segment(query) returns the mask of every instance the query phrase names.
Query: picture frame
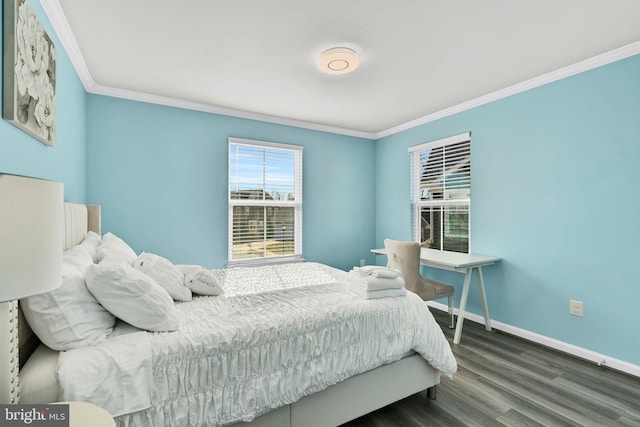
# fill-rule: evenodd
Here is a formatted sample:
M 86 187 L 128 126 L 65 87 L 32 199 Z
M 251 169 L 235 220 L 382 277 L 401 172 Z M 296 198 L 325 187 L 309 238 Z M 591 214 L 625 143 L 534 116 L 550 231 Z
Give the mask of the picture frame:
M 56 109 L 56 48 L 27 0 L 4 0 L 3 45 L 4 53 L 3 70 L 3 103 L 2 110 L 3 118 L 15 126 L 48 146 L 54 146 L 56 141 L 55 135 Z

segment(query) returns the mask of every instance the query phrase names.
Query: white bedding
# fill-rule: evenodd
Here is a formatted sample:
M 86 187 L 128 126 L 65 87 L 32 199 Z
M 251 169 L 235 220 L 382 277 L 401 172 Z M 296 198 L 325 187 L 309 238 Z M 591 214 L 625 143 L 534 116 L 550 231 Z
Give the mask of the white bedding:
M 58 359 L 58 382 L 65 401 L 83 401 L 88 400 L 108 410 L 112 416 L 118 416 L 126 413 L 149 408 L 151 403 L 152 357 L 148 334 L 143 331 L 134 332 L 111 337 L 107 343 L 81 348 L 76 351 L 66 351 L 61 353 Z
M 116 357 L 109 359 L 118 376 L 137 379 L 136 397 L 129 408 L 122 408 L 128 403 L 98 369 L 93 375 L 80 364 L 93 364 L 80 352 L 92 350 L 78 349 L 61 354 L 59 364 L 59 381 L 65 384 L 62 398 L 94 401 L 114 414 L 137 410 L 115 418 L 119 426 L 170 426 L 222 425 L 239 421 L 248 421 L 272 409 L 288 404 L 349 377 L 399 359 L 410 350 L 417 352 L 444 375 L 450 376 L 456 371 L 456 362 L 444 335 L 421 299 L 411 292 L 405 297 L 365 300 L 365 284 L 349 279 L 349 274 L 314 262 L 263 267 L 230 269 L 224 273 L 224 296 L 200 297 L 186 303 L 176 303 L 182 322 L 177 332 L 146 333 L 151 355 L 130 357 L 136 362 L 120 363 Z M 123 338 L 118 326 L 113 337 L 101 345 L 112 355 Z M 151 367 L 150 389 L 139 376 L 148 361 Z M 73 390 L 92 390 L 99 397 L 83 396 Z M 81 368 L 83 376 L 65 374 Z M 142 410 L 140 403 L 148 400 L 150 405 Z

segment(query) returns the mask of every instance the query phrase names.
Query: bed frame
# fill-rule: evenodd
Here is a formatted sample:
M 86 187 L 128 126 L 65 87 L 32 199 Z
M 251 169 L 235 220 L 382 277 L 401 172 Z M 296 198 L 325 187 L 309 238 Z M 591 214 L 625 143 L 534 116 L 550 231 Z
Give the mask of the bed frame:
M 250 423 L 236 423 L 233 427 L 249 426 L 254 427 L 319 427 L 336 426 L 426 389 L 429 398 L 435 398 L 435 387 L 440 381 L 440 372 L 434 369 L 419 355 L 414 354 L 401 360 L 355 376 L 312 395 L 303 398 L 291 404 L 274 410 L 255 419 Z M 65 203 L 65 249 L 82 241 L 88 230 L 101 234 L 101 217 L 100 206 L 71 204 Z M 18 323 L 20 347 L 20 367 L 24 364 L 39 343 L 21 315 Z M 0 339 L 7 343 L 10 324 L 0 325 Z M 0 388 L 12 385 L 0 384 Z

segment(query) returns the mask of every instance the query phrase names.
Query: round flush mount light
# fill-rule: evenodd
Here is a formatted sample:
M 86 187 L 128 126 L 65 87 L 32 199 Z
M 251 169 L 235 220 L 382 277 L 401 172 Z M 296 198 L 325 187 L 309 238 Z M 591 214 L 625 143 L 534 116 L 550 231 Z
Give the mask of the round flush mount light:
M 321 53 L 317 64 L 319 69 L 323 72 L 329 74 L 343 74 L 348 73 L 356 69 L 359 64 L 359 58 L 356 52 L 352 49 L 341 47 L 335 47 L 327 50 Z

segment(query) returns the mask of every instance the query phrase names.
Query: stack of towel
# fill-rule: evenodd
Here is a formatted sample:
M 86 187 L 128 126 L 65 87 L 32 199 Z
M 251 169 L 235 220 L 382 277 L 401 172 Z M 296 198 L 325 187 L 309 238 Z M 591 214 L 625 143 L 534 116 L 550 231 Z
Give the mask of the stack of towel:
M 404 281 L 398 272 L 387 268 L 376 266 L 368 266 L 364 267 L 356 267 L 350 272 L 357 279 L 363 280 L 366 284 L 366 299 L 372 299 L 392 297 L 399 297 L 407 295 L 404 286 Z

